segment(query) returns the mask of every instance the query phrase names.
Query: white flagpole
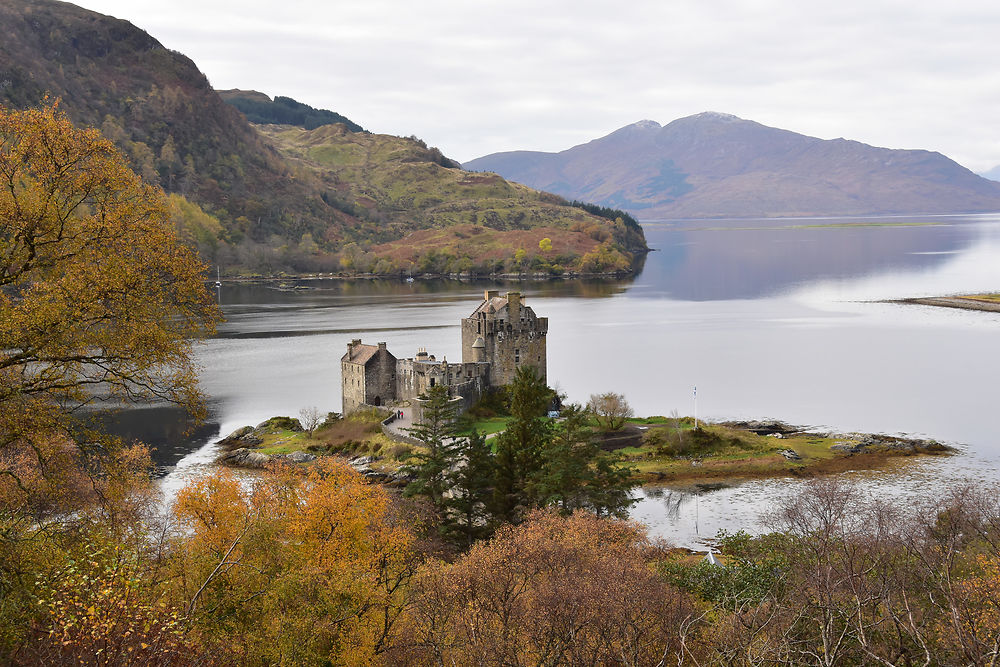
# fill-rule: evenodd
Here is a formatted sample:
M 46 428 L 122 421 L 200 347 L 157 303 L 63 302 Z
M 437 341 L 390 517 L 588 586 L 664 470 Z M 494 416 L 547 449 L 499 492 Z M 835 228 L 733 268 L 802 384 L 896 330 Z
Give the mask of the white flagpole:
M 694 400 L 694 427 L 696 431 L 698 427 L 698 419 L 697 396 L 697 388 L 695 385 L 694 388 L 693 394 Z

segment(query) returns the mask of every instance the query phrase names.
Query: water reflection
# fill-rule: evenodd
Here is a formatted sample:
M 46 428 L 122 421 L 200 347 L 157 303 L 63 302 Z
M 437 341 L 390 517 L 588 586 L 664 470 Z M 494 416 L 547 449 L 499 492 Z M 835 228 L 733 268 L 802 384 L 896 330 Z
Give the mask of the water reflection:
M 946 261 L 948 255 L 967 250 L 981 240 L 980 222 L 996 222 L 987 216 L 945 217 L 932 217 L 831 220 L 741 220 L 658 223 L 647 225 L 647 239 L 660 250 L 648 262 L 638 282 L 661 290 L 664 295 L 677 299 L 694 301 L 748 299 L 779 294 L 811 282 L 891 272 L 930 270 Z

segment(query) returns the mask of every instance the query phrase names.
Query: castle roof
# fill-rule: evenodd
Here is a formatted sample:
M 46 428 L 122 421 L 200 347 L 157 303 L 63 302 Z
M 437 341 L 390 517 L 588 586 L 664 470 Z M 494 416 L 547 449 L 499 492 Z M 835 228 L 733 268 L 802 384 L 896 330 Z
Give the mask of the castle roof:
M 379 351 L 379 346 L 364 344 L 356 344 L 349 347 L 348 351 L 342 358 L 341 362 L 350 362 L 364 365 Z
M 508 304 L 508 298 L 500 296 L 495 296 L 482 302 L 473 313 L 473 316 L 481 312 L 484 312 L 490 314 L 495 313 L 506 307 Z

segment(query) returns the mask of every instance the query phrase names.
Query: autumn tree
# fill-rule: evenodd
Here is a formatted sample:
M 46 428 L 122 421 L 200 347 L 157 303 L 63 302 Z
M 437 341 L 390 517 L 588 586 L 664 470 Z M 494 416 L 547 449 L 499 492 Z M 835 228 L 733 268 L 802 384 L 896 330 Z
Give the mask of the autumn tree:
M 504 665 L 637 665 L 681 664 L 680 628 L 695 615 L 689 598 L 660 578 L 650 566 L 660 551 L 636 524 L 599 518 L 584 511 L 565 518 L 553 513 L 535 512 L 520 526 L 502 528 L 490 542 L 480 542 L 454 564 L 431 562 L 417 578 L 405 626 L 389 656 L 393 664 Z
M 172 580 L 177 586 L 175 603 L 182 604 L 191 624 L 205 640 L 226 642 L 233 660 L 239 664 L 370 664 L 383 648 L 403 605 L 402 593 L 415 567 L 410 533 L 392 521 L 388 497 L 381 487 L 371 484 L 343 462 L 323 458 L 307 471 L 278 468 L 246 485 L 225 472 L 198 479 L 179 493 L 174 511 L 186 532 L 177 538 Z
M 145 522 L 152 514 L 149 452 L 142 446 L 128 446 L 85 426 L 76 416 L 81 406 L 98 401 L 167 400 L 198 412 L 202 404 L 191 354 L 191 340 L 212 331 L 219 315 L 202 281 L 203 265 L 175 236 L 162 192 L 147 185 L 128 168 L 126 159 L 97 130 L 77 130 L 55 105 L 19 112 L 0 108 L 0 600 L 0 655 L 30 638 L 30 632 L 49 632 L 61 642 L 39 643 L 23 660 L 60 661 L 72 655 L 94 655 L 106 638 L 106 654 L 121 648 L 143 656 L 141 643 L 181 651 L 174 639 L 172 620 L 149 605 L 157 599 L 140 593 L 150 587 L 133 585 L 131 572 L 149 574 L 145 562 L 134 562 L 125 570 L 86 572 L 71 565 L 105 562 L 81 546 L 83 534 L 107 545 L 111 552 L 146 556 L 150 551 Z M 105 588 L 74 591 L 86 575 L 90 587 L 106 582 Z M 88 617 L 95 621 L 91 630 L 75 625 Z
M 591 395 L 587 404 L 587 408 L 594 416 L 600 426 L 607 431 L 614 431 L 620 429 L 628 418 L 634 416 L 634 412 L 622 394 L 611 392 L 601 394 Z
M 202 281 L 204 268 L 192 251 L 180 243 L 168 224 L 169 214 L 162 192 L 146 184 L 128 168 L 126 159 L 96 129 L 76 130 L 56 105 L 24 111 L 0 110 L 0 419 L 0 450 L 8 450 L 30 434 L 66 430 L 65 408 L 97 400 L 125 400 L 164 399 L 196 410 L 201 404 L 189 341 L 213 330 L 218 314 Z

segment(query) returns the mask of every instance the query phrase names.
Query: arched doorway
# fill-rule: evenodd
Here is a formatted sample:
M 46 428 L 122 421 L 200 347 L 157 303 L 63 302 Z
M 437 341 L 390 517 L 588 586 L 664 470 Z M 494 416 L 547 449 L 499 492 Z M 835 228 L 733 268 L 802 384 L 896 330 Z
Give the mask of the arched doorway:
M 381 406 L 382 402 L 380 396 L 375 396 L 373 400 L 372 399 L 372 404 L 375 406 Z

